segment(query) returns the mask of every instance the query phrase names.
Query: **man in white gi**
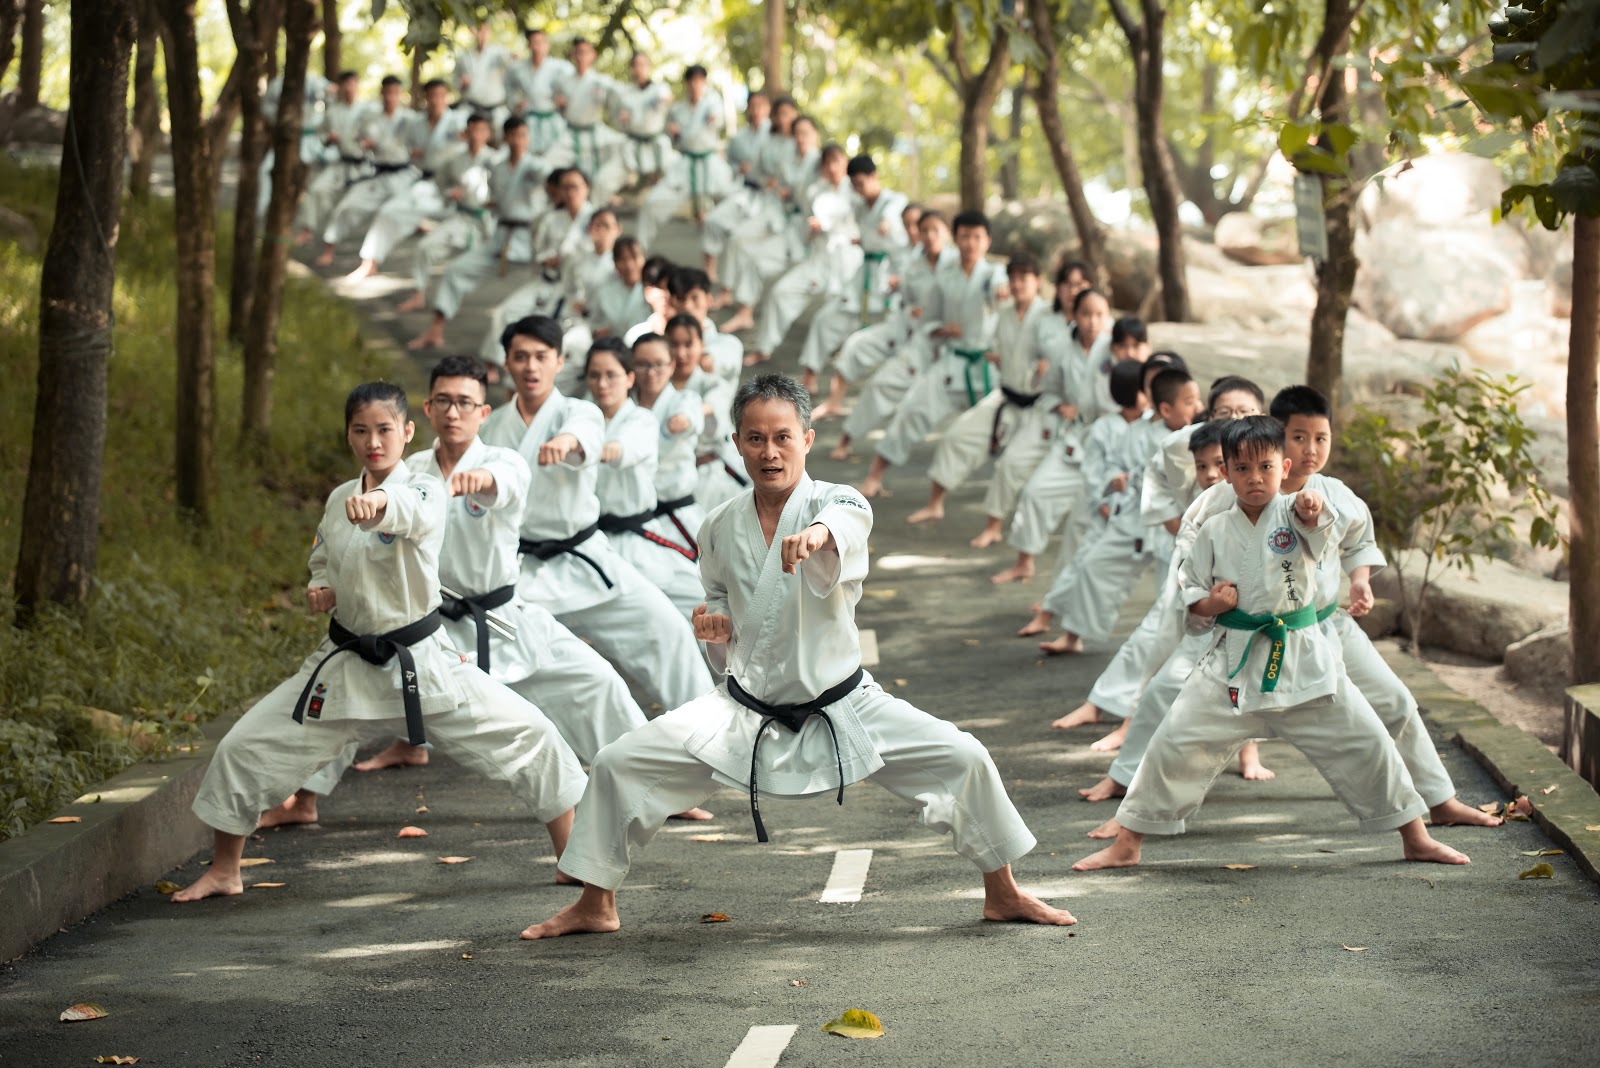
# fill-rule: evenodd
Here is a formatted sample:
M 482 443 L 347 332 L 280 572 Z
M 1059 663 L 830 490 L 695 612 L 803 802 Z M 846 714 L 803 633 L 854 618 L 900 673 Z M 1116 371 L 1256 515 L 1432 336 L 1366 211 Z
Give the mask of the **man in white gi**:
M 489 146 L 490 135 L 488 119 L 476 113 L 467 120 L 465 147 L 441 162 L 432 179 L 439 190 L 440 211 L 432 216 L 427 234 L 418 244 L 412 266 L 414 292 L 396 308 L 403 313 L 424 309 L 434 265 L 446 257 L 492 240 L 496 222 L 490 207 L 492 201 L 491 178 L 501 153 Z M 404 223 L 406 217 L 415 213 L 420 196 L 409 205 L 382 212 L 367 240 L 383 229 L 386 240 L 389 228 Z M 376 241 L 371 251 L 382 251 Z
M 348 444 L 364 466 L 361 475 L 332 491 L 311 554 L 307 603 L 314 613 L 330 613 L 328 636 L 296 673 L 245 713 L 219 744 L 193 803 L 193 812 L 216 831 L 212 864 L 196 882 L 172 896 L 178 902 L 243 893 L 240 864 L 246 840 L 262 813 L 280 803 L 352 743 L 390 735 L 402 724 L 413 743 L 430 742 L 485 776 L 507 781 L 545 823 L 559 855 L 585 778 L 574 754 L 541 711 L 464 660 L 441 631 L 438 556 L 444 540 L 450 493 L 438 480 L 410 472 L 401 456 L 413 433 L 403 389 L 388 383 L 368 383 L 353 390 L 345 405 Z
M 615 95 L 621 87 L 614 79 L 595 70 L 596 48 L 591 42 L 581 39 L 572 45 L 572 67 L 556 87 L 555 102 L 564 119 L 575 164 L 588 177 L 593 187 L 593 200 L 606 205 L 621 186 L 623 173 L 620 163 L 621 143 L 625 138 L 605 122 Z
M 550 56 L 550 38 L 544 29 L 531 28 L 526 36 L 530 57 L 528 62 L 514 65 L 508 74 L 509 92 L 513 113 L 527 120 L 530 132 L 530 150 L 536 155 L 546 155 L 559 145 L 565 145 L 566 128 L 556 103 L 557 86 L 573 73 L 572 65 L 565 59 Z
M 708 88 L 708 75 L 704 66 L 692 65 L 685 73 L 683 97 L 672 104 L 666 116 L 666 132 L 677 151 L 662 179 L 641 203 L 636 235 L 647 248 L 651 246 L 660 227 L 686 205 L 696 223 L 703 223 L 711 204 L 733 191 L 734 185 L 728 162 L 721 157 L 724 120 L 722 96 Z
M 328 218 L 350 184 L 367 172 L 367 158 L 359 144 L 361 124 L 368 109 L 367 105 L 358 101 L 359 79 L 355 71 L 344 71 L 339 74 L 333 96 L 323 109 L 318 137 L 323 147 L 322 156 L 324 164 L 310 179 L 296 212 L 294 243 L 298 246 L 310 242 L 316 234 L 321 232 Z
M 749 95 L 745 112 L 746 124 L 730 136 L 726 150 L 727 162 L 734 180 L 727 195 L 721 198 L 714 207 L 705 213 L 701 236 L 705 270 L 715 283 L 717 276 L 717 264 L 731 234 L 754 209 L 764 186 L 759 162 L 772 132 L 773 99 L 763 91 Z
M 690 626 L 664 594 L 613 550 L 598 526 L 600 508 L 595 489 L 604 436 L 604 418 L 593 404 L 561 395 L 554 387 L 563 364 L 561 323 L 547 316 L 533 316 L 510 325 L 505 333 L 505 369 L 517 391 L 514 402 L 491 414 L 479 434 L 486 443 L 516 449 L 528 462 L 534 474 L 521 527 L 522 572 L 518 596 L 547 608 L 559 621 L 613 662 L 662 708 L 675 708 L 711 689 L 712 682 Z
M 327 79 L 313 71 L 307 71 L 304 84 L 300 154 L 301 162 L 307 167 L 308 181 L 315 178 L 326 161 L 324 155 L 326 147 L 321 139 L 322 127 L 322 110 L 327 103 L 332 86 Z M 282 93 L 283 77 L 281 72 L 269 82 L 261 100 L 261 116 L 269 135 L 259 170 L 259 188 L 258 213 L 264 217 L 271 198 L 271 172 L 275 157 L 270 132 L 275 125 Z
M 871 156 L 862 153 L 849 161 L 846 173 L 855 196 L 852 205 L 855 217 L 856 243 L 861 249 L 861 261 L 839 292 L 833 292 L 811 320 L 799 360 L 804 371 L 802 383 L 815 394 L 820 373 L 852 332 L 866 327 L 887 313 L 892 292 L 889 284 L 911 244 L 902 217 L 909 200 L 902 194 L 884 189 Z M 848 260 L 838 263 L 833 270 L 838 277 L 848 265 Z
M 473 48 L 455 51 L 453 76 L 463 105 L 469 110 L 484 113 L 496 129 L 507 117 L 507 73 L 512 61 L 507 50 L 490 42 L 490 25 L 486 19 L 478 23 L 473 32 L 474 44 Z
M 357 145 L 367 159 L 367 171 L 349 183 L 330 216 L 322 234 L 325 247 L 315 261 L 317 266 L 331 266 L 338 242 L 352 233 L 364 233 L 383 205 L 391 199 L 401 195 L 417 180 L 418 174 L 412 163 L 411 130 L 418 115 L 403 103 L 404 86 L 400 79 L 391 75 L 382 79 L 380 107 L 366 111 L 357 129 Z
M 1016 885 L 1010 865 L 1036 843 L 1009 799 L 990 755 L 974 737 L 883 692 L 862 669 L 854 613 L 869 566 L 870 505 L 849 487 L 813 482 L 803 464 L 815 436 L 809 426 L 810 395 L 791 379 L 765 374 L 741 387 L 732 412 L 753 488 L 717 509 L 701 527 L 701 566 L 708 602 L 696 611 L 696 633 L 727 661 L 726 684 L 609 745 L 598 758 L 561 870 L 586 884 L 579 901 L 522 933 L 525 940 L 619 929 L 614 893 L 625 879 L 633 851 L 649 842 L 671 811 L 705 799 L 720 783 L 749 791 L 758 840 L 767 840 L 758 807 L 758 789 L 783 798 L 842 793 L 846 785 L 870 778 L 921 810 L 925 824 L 953 836 L 955 849 L 984 872 L 984 919 L 1062 925 L 1076 922 L 1069 913 L 1046 905 Z
M 619 162 L 625 176 L 623 180 L 651 184 L 663 177 L 673 160 L 672 146 L 666 129 L 668 112 L 672 102 L 671 88 L 652 78 L 653 64 L 647 53 L 635 52 L 630 59 L 631 83 L 618 85 L 614 92 L 613 103 L 618 129 L 627 139 L 620 147 Z

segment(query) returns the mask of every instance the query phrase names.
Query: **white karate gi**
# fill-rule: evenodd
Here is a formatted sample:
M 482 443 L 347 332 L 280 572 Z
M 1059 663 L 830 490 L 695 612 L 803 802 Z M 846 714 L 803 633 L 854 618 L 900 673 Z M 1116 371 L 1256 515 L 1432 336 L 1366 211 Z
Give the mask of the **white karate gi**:
M 366 154 L 359 144 L 361 125 L 370 110 L 382 111 L 378 106 L 360 102 L 347 104 L 336 98 L 329 101 L 322 112 L 316 137 L 323 146 L 322 153 L 323 165 L 311 176 L 296 212 L 295 228 L 321 234 L 327 220 L 353 180 L 367 173 L 368 163 Z
M 661 428 L 653 413 L 629 400 L 605 423 L 605 442 L 621 444 L 623 454 L 615 461 L 600 461 L 596 490 L 600 506 L 600 521 L 615 551 L 666 594 L 687 620 L 692 619 L 693 610 L 705 602 L 705 594 L 692 551 L 678 547 L 682 537 L 670 539 L 671 545 L 662 545 L 651 538 L 660 537 L 650 525 L 657 501 L 656 476 Z
M 741 379 L 743 369 L 744 345 L 735 334 L 721 332 L 708 315 L 702 322 L 703 347 L 713 360 L 713 372 L 736 391 Z
M 322 110 L 329 96 L 330 83 L 321 75 L 308 71 L 305 79 L 301 121 L 300 160 L 307 168 L 308 182 L 315 177 L 324 163 L 323 155 L 325 148 L 320 136 L 322 127 Z M 264 218 L 271 198 L 271 174 L 275 157 L 272 140 L 284 78 L 279 74 L 270 81 L 261 99 L 261 114 L 267 133 L 267 140 L 258 173 L 258 214 Z
M 513 65 L 508 72 L 508 93 L 513 111 L 526 119 L 530 136 L 530 151 L 545 155 L 556 145 L 565 143 L 566 124 L 554 102 L 558 86 L 576 71 L 566 59 L 547 56 L 541 64 L 535 65 L 531 60 Z
M 592 336 L 571 336 L 570 326 L 579 320 L 572 306 L 572 290 L 566 266 L 569 261 L 583 259 L 585 247 L 592 249 L 592 241 L 587 232 L 595 207 L 586 202 L 576 214 L 565 211 L 548 211 L 538 217 L 533 226 L 532 249 L 533 277 L 493 306 L 480 346 L 480 357 L 496 364 L 504 363 L 500 337 L 506 326 L 530 315 L 549 315 L 564 323 L 563 352 L 568 361 L 558 376 L 558 388 L 570 395 L 578 395 L 574 390 L 581 387 L 582 367 Z M 552 257 L 562 262 L 555 269 L 543 265 Z
M 705 214 L 717 200 L 734 192 L 735 184 L 728 162 L 721 157 L 724 105 L 721 96 L 707 88 L 698 101 L 680 99 L 672 104 L 666 115 L 666 128 L 678 127 L 675 143 L 676 152 L 669 160 L 661 181 L 648 194 L 641 205 L 637 226 L 637 237 L 646 249 L 652 248 L 658 228 L 685 206 L 696 215 Z
M 475 42 L 473 47 L 455 51 L 452 80 L 464 103 L 473 110 L 487 114 L 495 125 L 497 138 L 506 113 L 507 93 L 507 77 L 512 61 L 510 53 L 499 45 L 489 44 L 479 49 Z
M 853 273 L 843 279 L 851 260 L 842 259 L 833 264 L 830 280 L 839 279 L 843 282 L 830 287 L 826 300 L 812 318 L 800 356 L 801 367 L 820 374 L 849 335 L 888 314 L 891 295 L 888 278 L 896 272 L 910 245 L 902 217 L 909 200 L 902 194 L 882 188 L 870 205 L 863 197 L 851 196 L 859 253 Z
M 330 215 L 322 236 L 327 244 L 338 244 L 344 237 L 354 234 L 364 234 L 385 203 L 406 193 L 417 181 L 419 173 L 412 163 L 412 129 L 421 116 L 407 108 L 398 106 L 393 112 L 385 112 L 381 107 L 368 110 L 359 128 L 357 138 L 371 142 L 371 147 L 366 150 L 370 169 L 366 174 L 349 184 Z
M 750 493 L 713 512 L 702 529 L 702 568 L 711 612 L 732 618 L 732 641 L 723 648 L 730 675 L 758 700 L 774 704 L 807 701 L 850 678 L 859 667 L 860 649 L 854 613 L 868 569 L 869 505 L 853 489 L 803 478 L 789 499 L 770 544 L 765 541 Z M 775 797 L 825 795 L 868 777 L 921 810 L 925 825 L 953 836 L 955 849 L 987 873 L 1008 865 L 1032 849 L 1036 842 L 1011 803 L 992 760 L 978 739 L 883 692 L 865 673 L 853 692 L 826 707 L 838 739 L 814 716 L 796 734 L 772 724 L 764 731 L 755 767 L 757 789 Z M 760 715 L 737 703 L 723 686 L 608 746 L 597 759 L 560 869 L 588 883 L 614 890 L 624 881 L 633 851 L 646 845 L 670 814 L 700 803 L 720 784 L 749 790 Z M 813 554 L 792 576 L 781 573 L 781 541 L 815 522 L 827 525 L 837 548 Z
M 638 179 L 663 176 L 672 163 L 674 154 L 671 141 L 666 132 L 668 111 L 672 103 L 671 89 L 662 82 L 651 80 L 642 85 L 631 83 L 619 84 L 614 91 L 612 103 L 618 130 L 626 139 L 620 144 L 619 161 L 625 173 Z
M 993 368 L 986 358 L 997 320 L 997 293 L 1006 283 L 1003 264 L 981 259 L 967 274 L 958 260 L 937 273 L 923 317 L 930 327 L 954 323 L 961 325 L 961 337 L 937 340 L 931 365 L 921 373 L 906 395 L 875 451 L 892 465 L 901 466 L 909 460 L 911 450 L 955 416 L 975 404 L 993 388 Z
M 720 274 L 739 305 L 754 305 L 759 302 L 766 287 L 803 253 L 809 229 L 806 223 L 808 212 L 804 205 L 805 192 L 817 179 L 820 151 L 800 154 L 792 138 L 771 137 L 766 144 L 760 161 L 762 175 L 776 184 L 774 189 L 764 189 L 728 239 Z
M 489 193 L 497 219 L 489 239 L 471 247 L 449 262 L 435 288 L 432 307 L 446 319 L 454 318 L 466 296 L 491 274 L 503 271 L 506 264 L 527 264 L 533 257 L 532 225 L 534 196 L 540 192 L 546 172 L 544 161 L 526 152 L 515 161 L 508 155 L 494 163 L 489 174 Z
M 566 100 L 561 110 L 575 164 L 591 183 L 591 197 L 595 203 L 606 204 L 620 190 L 626 175 L 621 159 L 622 142 L 626 139 L 605 121 L 613 100 L 621 85 L 615 80 L 592 68 L 581 74 L 574 68 L 567 72 L 557 85 L 556 94 Z
M 835 368 L 848 382 L 862 382 L 871 376 L 844 424 L 844 433 L 857 442 L 890 420 L 910 388 L 918 371 L 925 370 L 932 361 L 932 345 L 927 333 L 938 324 L 927 321 L 925 310 L 938 272 L 959 261 L 957 249 L 948 245 L 932 260 L 918 244 L 906 258 L 900 274 L 900 287 L 889 315 L 881 321 L 850 335 L 843 344 Z
M 411 186 L 382 204 L 364 238 L 360 250 L 361 259 L 381 263 L 399 243 L 413 234 L 427 220 L 449 220 L 455 209 L 445 194 L 457 181 L 449 170 L 461 156 L 471 158 L 461 138 L 466 118 L 461 111 L 448 110 L 435 121 L 422 114 L 411 124 L 410 141 L 421 175 Z M 487 166 L 495 156 L 487 147 L 476 157 L 484 163 L 484 180 L 486 189 Z
M 501 161 L 500 153 L 486 146 L 475 156 L 463 150 L 445 161 L 435 175 L 435 180 L 443 183 L 441 200 L 446 206 L 433 226 L 417 245 L 412 266 L 414 287 L 425 292 L 430 283 L 434 265 L 443 259 L 489 244 L 493 239 L 496 220 L 489 207 L 492 197 L 490 182 L 493 169 Z M 374 226 L 373 233 L 385 224 L 386 209 Z M 458 191 L 453 199 L 449 194 L 453 189 Z M 414 210 L 409 206 L 401 210 Z
M 1303 751 L 1367 831 L 1395 830 L 1428 811 L 1376 714 L 1346 677 L 1338 645 L 1319 624 L 1288 631 L 1283 641 L 1276 690 L 1263 690 L 1263 677 L 1277 643 L 1253 633 L 1216 627 L 1209 648 L 1185 683 L 1173 710 L 1157 731 L 1116 815 L 1121 826 L 1145 834 L 1181 834 L 1218 772 L 1250 738 L 1277 736 Z M 1339 516 L 1327 502 L 1316 529 L 1306 527 L 1293 512 L 1294 497 L 1284 495 L 1267 504 L 1254 524 L 1236 507 L 1206 521 L 1181 568 L 1182 600 L 1189 606 L 1204 598 L 1218 580 L 1236 583 L 1241 611 L 1254 615 L 1277 615 L 1317 606 L 1319 565 L 1337 550 L 1330 540 Z
M 545 607 L 565 626 L 588 641 L 664 708 L 673 708 L 711 689 L 711 679 L 689 625 L 665 595 L 611 548 L 606 535 L 595 529 L 600 511 L 595 486 L 605 423 L 598 407 L 553 392 L 529 423 L 525 423 L 514 401 L 493 412 L 479 435 L 488 443 L 517 449 L 532 466 L 532 482 L 519 534 L 526 544 L 568 540 L 591 528 L 595 532 L 571 549 L 544 560 L 525 550 L 518 590 L 522 599 Z M 538 447 L 564 432 L 577 438 L 581 449 L 556 465 L 537 465 Z
M 700 432 L 697 447 L 697 483 L 694 493 L 697 503 L 708 513 L 724 502 L 738 495 L 748 488 L 749 482 L 743 461 L 732 439 L 734 430 L 731 419 L 731 408 L 736 389 L 724 379 L 696 368 L 678 389 L 699 399 L 703 411 L 709 409 Z
M 659 438 L 655 485 L 658 514 L 650 523 L 650 529 L 656 534 L 698 554 L 697 537 L 706 513 L 694 497 L 698 484 L 697 454 L 700 437 L 715 421 L 705 414 L 703 398 L 691 391 L 680 391 L 668 383 L 649 409 L 658 421 Z M 672 430 L 669 423 L 680 414 L 689 424 L 684 430 Z
M 220 742 L 192 807 L 203 822 L 228 834 L 245 835 L 254 830 L 261 813 L 283 802 L 315 772 L 361 741 L 392 737 L 405 722 L 398 655 L 382 666 L 370 665 L 352 649 L 322 662 L 336 646 L 326 638 L 296 673 L 247 711 Z M 336 596 L 335 618 L 355 634 L 380 635 L 400 629 L 439 609 L 438 557 L 445 537 L 447 499 L 443 485 L 426 476 L 414 476 L 402 461 L 382 484 L 388 501 L 383 515 L 356 526 L 347 521 L 344 502 L 361 490 L 361 478 L 338 487 L 328 499 L 310 559 L 311 585 L 330 587 Z M 429 743 L 487 777 L 506 780 L 545 823 L 568 811 L 580 796 L 586 780 L 576 758 L 557 730 L 536 707 L 463 660 L 444 630 L 439 630 L 408 648 L 414 660 L 417 690 Z M 291 714 L 314 672 L 317 679 L 301 724 Z
M 732 233 L 756 211 L 762 192 L 761 158 L 772 136 L 770 120 L 763 120 L 759 127 L 743 126 L 730 137 L 726 151 L 730 180 L 729 190 L 707 214 L 702 231 L 702 250 L 708 256 L 721 256 Z
M 991 456 L 999 456 L 1025 427 L 1031 430 L 1038 421 L 1029 414 L 1048 401 L 1041 390 L 1042 375 L 1037 371 L 1041 354 L 1034 348 L 1038 321 L 1050 312 L 1048 306 L 1036 298 L 1019 314 L 1013 301 L 1003 303 L 998 312 L 991 355 L 997 357 L 999 386 L 961 414 L 947 428 L 940 441 L 929 469 L 930 480 L 949 491 L 958 488 Z

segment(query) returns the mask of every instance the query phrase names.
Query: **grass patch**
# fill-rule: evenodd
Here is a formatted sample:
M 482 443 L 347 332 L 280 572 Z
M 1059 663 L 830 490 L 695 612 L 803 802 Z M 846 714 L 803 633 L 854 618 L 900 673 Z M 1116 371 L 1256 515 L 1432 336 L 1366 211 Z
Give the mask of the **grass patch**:
M 93 600 L 83 615 L 47 611 L 29 631 L 12 627 L 9 600 L 0 624 L 0 840 L 15 834 L 148 753 L 161 754 L 192 739 L 199 724 L 268 690 L 290 674 L 316 643 L 323 625 L 304 612 L 305 563 L 326 494 L 356 471 L 343 439 L 342 399 L 354 382 L 375 378 L 406 378 L 410 366 L 364 340 L 358 315 L 314 279 L 289 281 L 282 318 L 270 456 L 241 456 L 235 440 L 242 384 L 241 353 L 224 342 L 230 221 L 218 232 L 218 330 L 219 491 L 210 528 L 198 532 L 179 518 L 174 507 L 175 367 L 175 252 L 171 204 L 127 201 L 122 212 L 115 293 L 115 348 L 111 360 L 98 580 Z M 14 578 L 36 390 L 39 259 L 0 242 L 0 366 L 13 386 L 0 394 L 0 555 L 8 591 Z M 0 203 L 34 221 L 44 236 L 53 215 L 56 179 L 54 167 L 25 167 L 0 158 Z

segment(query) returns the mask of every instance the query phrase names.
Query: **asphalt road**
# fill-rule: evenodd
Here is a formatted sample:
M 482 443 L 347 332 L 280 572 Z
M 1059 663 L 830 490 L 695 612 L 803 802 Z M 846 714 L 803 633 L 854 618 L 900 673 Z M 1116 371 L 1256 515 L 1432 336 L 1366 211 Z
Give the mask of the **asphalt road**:
M 1403 863 L 1396 835 L 1364 836 L 1304 760 L 1279 742 L 1262 748 L 1278 779 L 1259 785 L 1225 774 L 1186 838 L 1150 842 L 1141 869 L 1073 875 L 1069 865 L 1094 847 L 1083 834 L 1114 811 L 1076 797 L 1110 762 L 1086 748 L 1105 729 L 1051 732 L 1048 721 L 1080 702 L 1115 646 L 1048 663 L 1013 633 L 1044 584 L 994 589 L 986 577 L 1009 561 L 1003 547 L 975 554 L 964 543 L 980 523 L 981 483 L 960 491 L 942 525 L 908 529 L 903 520 L 925 493 L 926 447 L 876 508 L 875 570 L 858 615 L 879 642 L 878 679 L 921 707 L 973 731 L 989 746 L 1041 847 L 1017 867 L 1023 883 L 1078 916 L 1076 928 L 1042 929 L 981 923 L 978 872 L 917 823 L 909 807 L 869 783 L 850 788 L 842 810 L 827 799 L 765 806 L 773 843 L 756 845 L 743 798 L 729 791 L 713 799 L 714 824 L 671 824 L 639 861 L 621 896 L 621 934 L 521 943 L 516 933 L 576 896 L 557 885 L 544 830 L 502 790 L 448 765 L 352 776 L 323 804 L 320 826 L 266 832 L 247 852 L 272 864 L 248 869 L 245 895 L 179 907 L 147 888 L 0 969 L 0 1065 L 57 1068 L 125 1054 L 148 1066 L 346 1068 L 356 1065 L 567 1066 L 879 1065 L 888 1068 L 980 1065 L 1408 1065 L 1521 1064 L 1594 1066 L 1600 1028 L 1600 890 L 1557 855 L 1551 880 L 1517 879 L 1551 843 L 1527 822 L 1494 830 L 1445 828 L 1437 836 L 1474 857 L 1466 869 Z M 840 850 L 872 850 L 859 902 L 820 902 Z M 888 1034 L 879 1041 L 848 1041 L 820 1027 L 850 1007 L 878 1013 Z M 1501 797 L 1484 772 L 1448 744 L 1444 759 L 1469 804 Z M 854 482 L 866 463 L 834 464 L 815 452 L 814 477 Z M 57 1015 L 77 1001 L 102 1004 L 106 1019 L 66 1024 Z M 1146 586 L 1125 611 L 1119 634 L 1130 629 L 1150 596 Z M 199 874 L 202 856 L 167 877 L 185 883 Z M 383 324 L 398 337 L 422 324 L 415 318 Z M 427 828 L 427 839 L 396 839 L 405 824 Z M 792 366 L 797 336 L 780 353 L 779 366 Z

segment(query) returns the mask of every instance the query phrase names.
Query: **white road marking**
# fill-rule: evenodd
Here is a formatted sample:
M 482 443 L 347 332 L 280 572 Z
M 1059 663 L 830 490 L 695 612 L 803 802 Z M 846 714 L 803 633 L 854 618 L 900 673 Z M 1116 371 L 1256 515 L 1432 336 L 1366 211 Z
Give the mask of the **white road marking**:
M 819 899 L 820 903 L 851 903 L 860 901 L 873 851 L 869 849 L 839 850 L 835 855 L 834 865 L 826 886 Z
M 868 628 L 859 630 L 859 641 L 861 658 L 860 662 L 863 667 L 868 668 L 876 667 L 879 663 L 879 650 L 875 630 Z
M 726 1063 L 725 1068 L 774 1068 L 798 1029 L 798 1025 L 760 1025 L 751 1027 L 744 1039 Z

